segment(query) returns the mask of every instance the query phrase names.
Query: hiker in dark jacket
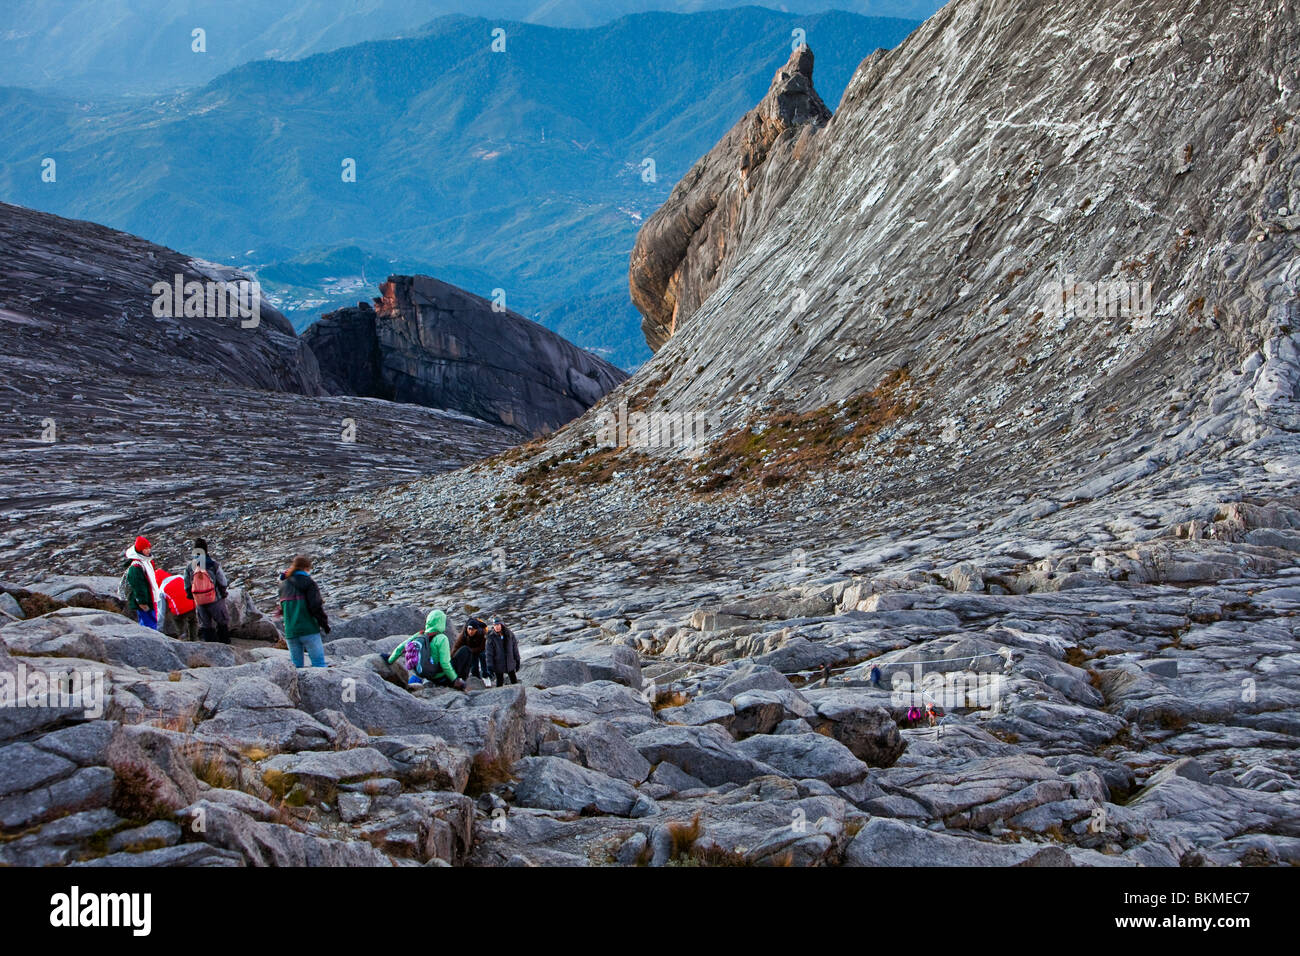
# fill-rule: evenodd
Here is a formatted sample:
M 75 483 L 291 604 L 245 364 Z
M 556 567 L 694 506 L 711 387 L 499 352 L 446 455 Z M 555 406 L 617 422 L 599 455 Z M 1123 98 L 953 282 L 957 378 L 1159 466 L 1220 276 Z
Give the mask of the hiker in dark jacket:
M 308 572 L 312 569 L 312 560 L 303 554 L 295 557 L 289 569 L 281 574 L 279 596 L 283 618 L 286 641 L 294 667 L 304 667 L 304 647 L 309 655 L 313 667 L 326 667 L 321 633 L 329 634 L 330 629 L 320 590 Z
M 470 674 L 479 678 L 486 683 L 490 681 L 490 672 L 485 658 L 486 642 L 486 625 L 478 618 L 470 618 L 459 633 L 452 650 L 453 657 L 461 647 L 469 648 L 471 655 Z
M 517 640 L 513 632 L 505 625 L 500 617 L 495 617 L 486 635 L 486 659 L 489 672 L 495 676 L 497 687 L 504 686 L 506 677 L 513 683 L 518 684 L 517 671 L 520 666 L 520 658 Z
M 218 561 L 209 553 L 206 539 L 196 538 L 193 542 L 193 560 L 187 565 L 184 576 L 184 585 L 186 596 L 195 602 L 200 640 L 230 645 L 229 622 L 229 612 L 226 602 L 229 586 L 225 573 Z M 198 589 L 196 593 L 196 574 L 198 578 Z

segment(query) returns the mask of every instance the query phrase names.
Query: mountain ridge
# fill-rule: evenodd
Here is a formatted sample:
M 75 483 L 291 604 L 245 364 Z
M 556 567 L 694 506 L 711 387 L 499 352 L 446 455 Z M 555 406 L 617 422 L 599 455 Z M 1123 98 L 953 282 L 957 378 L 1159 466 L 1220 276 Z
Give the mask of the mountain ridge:
M 602 350 L 619 365 L 634 366 L 647 355 L 623 276 L 637 229 L 731 117 L 743 115 L 788 55 L 796 25 L 821 46 L 819 76 L 823 91 L 844 85 L 863 54 L 900 40 L 915 25 L 910 21 L 872 21 L 843 14 L 798 17 L 754 8 L 722 14 L 628 20 L 614 30 L 561 31 L 525 25 L 513 30 L 504 55 L 490 52 L 490 19 L 445 22 L 436 36 L 365 44 L 293 62 L 267 62 L 241 67 L 199 90 L 147 104 L 84 104 L 13 96 L 6 111 L 13 132 L 0 149 L 0 195 L 27 206 L 96 221 L 254 271 L 292 260 L 312 261 L 369 236 L 364 253 L 387 262 L 384 273 L 432 273 L 485 295 L 504 287 L 511 307 L 585 347 Z M 359 279 L 360 265 L 346 277 L 315 267 L 315 286 L 266 286 L 299 329 L 322 311 L 355 303 L 355 293 L 326 293 L 327 277 Z M 58 161 L 58 182 L 41 182 L 41 164 L 47 156 Z M 341 163 L 356 160 L 356 182 L 343 181 Z M 609 61 L 635 65 L 627 76 L 606 69 Z M 159 201 L 173 212 L 158 216 Z

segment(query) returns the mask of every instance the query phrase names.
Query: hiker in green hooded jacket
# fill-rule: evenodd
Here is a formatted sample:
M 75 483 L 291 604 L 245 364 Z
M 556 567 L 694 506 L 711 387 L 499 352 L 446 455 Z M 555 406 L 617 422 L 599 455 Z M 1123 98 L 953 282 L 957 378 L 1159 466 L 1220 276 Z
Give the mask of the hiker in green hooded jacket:
M 468 648 L 462 647 L 452 656 L 446 629 L 446 614 L 440 610 L 434 610 L 427 616 L 424 631 L 405 640 L 393 652 L 387 661 L 391 664 L 402 658 L 411 674 L 408 684 L 418 686 L 423 680 L 438 686 L 449 686 L 459 690 L 465 690 L 465 677 L 469 671 L 472 655 Z

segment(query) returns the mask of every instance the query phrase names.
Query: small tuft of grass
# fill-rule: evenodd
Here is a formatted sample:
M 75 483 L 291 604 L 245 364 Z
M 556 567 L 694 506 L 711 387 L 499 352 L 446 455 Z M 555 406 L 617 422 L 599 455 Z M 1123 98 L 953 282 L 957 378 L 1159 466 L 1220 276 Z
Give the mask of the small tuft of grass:
M 668 708 L 682 706 L 689 702 L 689 697 L 680 691 L 669 691 L 659 691 L 652 705 L 652 710 L 656 712 Z
M 700 821 L 700 816 L 697 812 L 688 823 L 677 821 L 671 821 L 667 825 L 672 841 L 671 859 L 687 858 L 691 856 L 694 845 L 701 835 L 702 829 Z

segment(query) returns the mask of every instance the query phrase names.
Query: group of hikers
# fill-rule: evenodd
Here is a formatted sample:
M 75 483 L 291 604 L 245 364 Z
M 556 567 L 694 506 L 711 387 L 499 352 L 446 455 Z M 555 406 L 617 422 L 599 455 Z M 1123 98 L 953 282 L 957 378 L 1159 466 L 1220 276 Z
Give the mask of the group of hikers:
M 230 644 L 230 615 L 226 604 L 230 583 L 219 562 L 210 554 L 206 539 L 197 538 L 192 541 L 192 557 L 182 574 L 170 574 L 153 558 L 151 541 L 140 535 L 125 552 L 125 566 L 118 593 L 140 625 L 161 631 L 164 608 L 170 613 L 178 638 Z M 409 673 L 408 685 L 432 684 L 466 690 L 468 677 L 476 676 L 486 684 L 518 683 L 520 656 L 517 638 L 498 616 L 490 624 L 471 616 L 452 643 L 446 633 L 447 615 L 439 609 L 428 614 L 423 631 L 402 641 L 387 659 L 391 665 L 401 659 Z M 294 667 L 303 667 L 307 658 L 313 667 L 327 667 L 322 635 L 331 632 L 320 589 L 310 574 L 314 563 L 307 555 L 298 555 L 280 576 L 279 601 L 285 640 Z
M 157 630 L 161 629 L 164 607 L 169 611 L 180 638 L 230 644 L 229 612 L 226 603 L 229 587 L 227 578 L 219 563 L 209 554 L 206 540 L 197 537 L 192 543 L 192 558 L 182 574 L 170 574 L 153 558 L 151 541 L 140 535 L 125 552 L 126 566 L 119 588 L 119 595 L 141 625 Z
M 906 714 L 907 727 L 914 727 L 923 720 L 931 727 L 935 726 L 942 716 L 932 701 L 923 707 L 916 705 L 909 707 Z
M 477 618 L 470 618 L 461 629 L 453 644 L 446 632 L 447 615 L 439 609 L 428 613 L 423 632 L 406 639 L 396 647 L 388 659 L 390 665 L 401 659 L 410 675 L 407 683 L 416 686 L 426 683 L 465 690 L 467 676 L 477 676 L 486 684 L 495 681 L 497 686 L 504 686 L 507 679 L 517 685 L 520 660 L 518 643 L 514 634 L 499 617 L 494 618 L 490 626 Z

